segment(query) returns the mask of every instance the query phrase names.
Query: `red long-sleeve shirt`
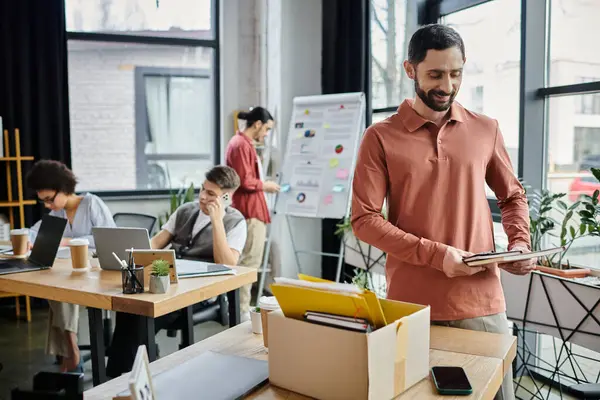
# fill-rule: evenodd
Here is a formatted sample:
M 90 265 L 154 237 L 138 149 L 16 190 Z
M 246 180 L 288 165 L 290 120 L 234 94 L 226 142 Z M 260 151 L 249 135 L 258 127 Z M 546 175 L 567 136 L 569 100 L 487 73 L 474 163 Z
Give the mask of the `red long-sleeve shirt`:
M 368 128 L 361 143 L 353 180 L 352 227 L 357 238 L 378 248 L 387 253 L 386 270 L 388 298 L 431 306 L 431 319 L 436 320 L 456 320 L 491 315 L 505 311 L 505 301 L 497 266 L 471 276 L 450 278 L 442 272 L 442 264 L 447 247 L 451 246 L 474 253 L 494 250 L 493 224 L 484 186 L 486 182 L 496 195 L 502 214 L 502 223 L 511 247 L 518 243 L 530 245 L 528 207 L 524 191 L 514 174 L 497 121 L 468 111 L 456 102 L 452 105 L 448 119 L 440 128 L 420 116 L 412 107 L 412 100 L 407 100 L 399 107 L 398 112 L 387 119 Z M 381 216 L 383 200 L 387 199 L 388 221 Z
M 232 197 L 232 206 L 241 212 L 246 219 L 255 218 L 265 223 L 270 223 L 271 221 L 263 189 L 263 183 L 260 178 L 258 167 L 258 156 L 250 138 L 239 131 L 229 142 L 226 151 L 226 164 L 236 170 L 240 178 L 240 186 L 234 193 Z

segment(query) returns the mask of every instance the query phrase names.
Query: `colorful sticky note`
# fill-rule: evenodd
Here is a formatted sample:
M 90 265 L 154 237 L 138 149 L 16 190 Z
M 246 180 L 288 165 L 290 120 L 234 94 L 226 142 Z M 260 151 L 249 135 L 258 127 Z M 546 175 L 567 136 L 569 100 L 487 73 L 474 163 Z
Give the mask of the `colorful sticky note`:
M 283 184 L 282 186 L 281 184 L 280 191 L 284 193 L 289 192 L 291 188 L 290 184 Z
M 341 106 L 340 104 L 340 109 L 344 109 L 345 108 L 343 104 Z
M 309 115 L 309 111 L 307 108 L 304 113 L 305 115 Z
M 324 196 L 323 202 L 325 205 L 329 205 L 333 203 L 333 196 L 331 194 Z
M 326 123 L 322 126 L 327 129 L 330 128 L 330 124 L 328 123 Z
M 307 130 L 304 132 L 304 136 L 308 138 L 310 137 L 314 137 L 316 133 L 315 130 Z
M 332 158 L 331 160 L 330 158 L 329 164 L 330 168 L 334 168 L 338 166 L 339 164 L 339 160 L 336 158 Z
M 336 184 L 333 188 L 333 192 L 339 193 L 344 191 L 344 185 L 340 184 Z
M 336 173 L 336 178 L 339 179 L 344 180 L 348 179 L 349 173 L 348 169 L 342 168 L 343 169 L 339 169 Z
M 302 137 L 303 139 L 303 134 L 301 133 L 300 132 L 297 136 L 297 138 L 301 139 Z

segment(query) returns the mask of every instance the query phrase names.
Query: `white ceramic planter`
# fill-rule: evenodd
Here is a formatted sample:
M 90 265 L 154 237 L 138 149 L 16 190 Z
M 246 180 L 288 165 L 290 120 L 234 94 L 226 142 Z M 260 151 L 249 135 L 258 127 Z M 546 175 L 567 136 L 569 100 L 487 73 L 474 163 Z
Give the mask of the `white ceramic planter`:
M 569 338 L 568 342 L 580 345 L 591 350 L 600 351 L 600 341 L 596 335 L 600 335 L 600 325 L 595 321 L 600 319 L 600 287 L 581 283 L 536 271 L 526 276 L 513 275 L 501 269 L 501 278 L 506 300 L 508 318 L 523 327 L 560 338 Z M 591 311 L 593 317 L 589 315 L 585 308 Z
M 170 286 L 170 276 L 158 276 L 150 275 L 150 293 L 161 294 L 167 292 Z

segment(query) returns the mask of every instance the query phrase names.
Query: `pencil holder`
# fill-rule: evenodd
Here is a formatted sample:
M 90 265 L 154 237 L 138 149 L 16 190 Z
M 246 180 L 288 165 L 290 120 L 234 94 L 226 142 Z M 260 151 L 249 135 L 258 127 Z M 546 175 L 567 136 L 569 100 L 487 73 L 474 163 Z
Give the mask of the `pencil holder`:
M 144 293 L 144 267 L 140 265 L 137 265 L 133 268 L 125 268 L 121 269 L 122 277 L 123 294 L 129 294 Z

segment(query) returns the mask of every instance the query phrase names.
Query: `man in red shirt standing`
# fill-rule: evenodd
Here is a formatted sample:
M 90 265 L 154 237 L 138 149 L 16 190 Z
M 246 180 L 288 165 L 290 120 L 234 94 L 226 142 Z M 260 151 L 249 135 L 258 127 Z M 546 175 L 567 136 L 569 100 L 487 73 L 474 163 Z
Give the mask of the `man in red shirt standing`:
M 463 67 L 466 60 L 463 40 L 454 29 L 442 25 L 427 25 L 417 30 L 411 39 L 404 67 L 408 77 L 414 81 L 416 99 L 405 100 L 394 115 L 367 128 L 361 143 L 353 180 L 352 227 L 356 237 L 386 252 L 387 296 L 392 299 L 421 304 L 430 305 L 432 323 L 459 328 L 509 334 L 499 268 L 514 274 L 525 275 L 534 269 L 534 260 L 470 268 L 463 261 L 463 256 L 494 250 L 493 224 L 485 190 L 485 183 L 495 192 L 502 215 L 502 223 L 509 240 L 509 249 L 529 252 L 530 244 L 528 204 L 523 188 L 514 174 L 497 121 L 486 116 L 469 111 L 453 100 L 461 86 Z M 512 372 L 508 371 L 496 399 L 514 399 Z M 381 214 L 384 200 L 387 200 L 388 221 Z
M 272 116 L 267 110 L 261 107 L 256 107 L 247 112 L 240 112 L 237 119 L 246 120 L 246 126 L 243 132 L 238 132 L 229 142 L 226 151 L 226 164 L 234 169 L 239 174 L 241 184 L 232 197 L 232 206 L 241 212 L 247 223 L 247 239 L 241 257 L 239 265 L 258 269 L 261 265 L 266 238 L 266 225 L 271 222 L 266 201 L 266 193 L 274 193 L 279 191 L 279 187 L 275 182 L 265 181 L 262 165 L 254 147 L 254 142 L 264 143 L 264 139 L 272 128 L 274 123 Z M 249 319 L 249 309 L 251 297 L 251 284 L 240 288 L 240 311 L 242 321 Z

